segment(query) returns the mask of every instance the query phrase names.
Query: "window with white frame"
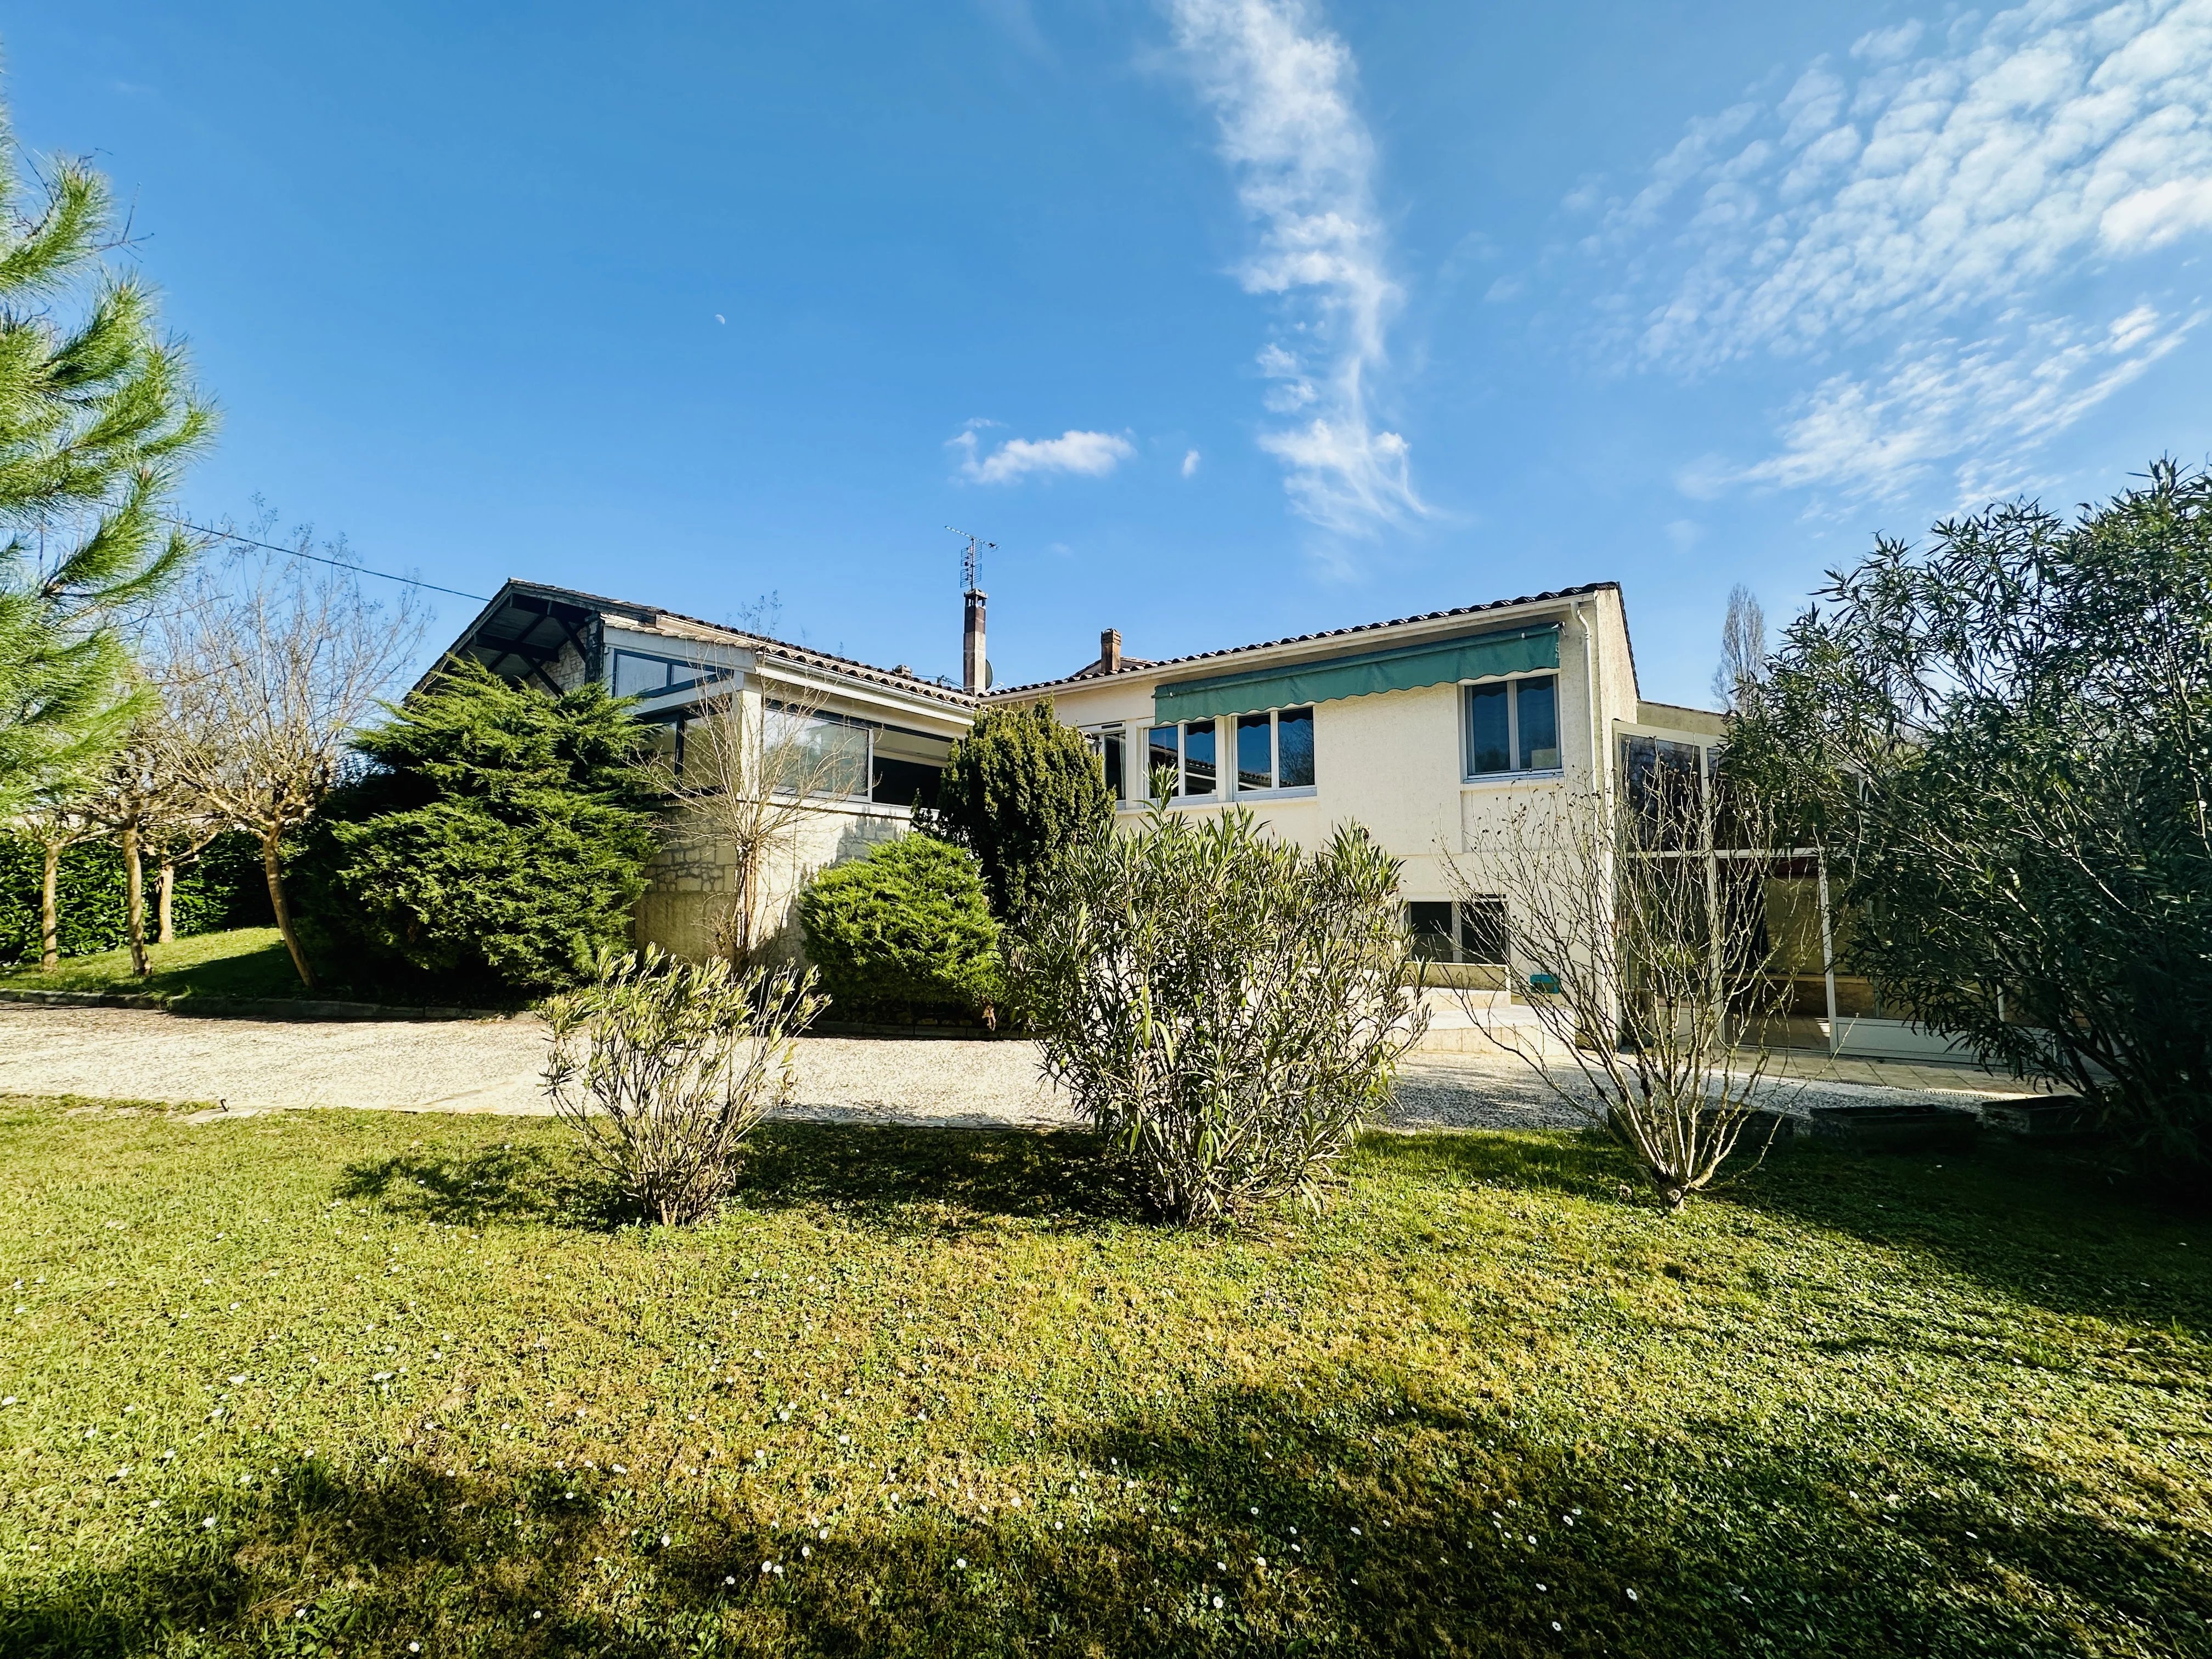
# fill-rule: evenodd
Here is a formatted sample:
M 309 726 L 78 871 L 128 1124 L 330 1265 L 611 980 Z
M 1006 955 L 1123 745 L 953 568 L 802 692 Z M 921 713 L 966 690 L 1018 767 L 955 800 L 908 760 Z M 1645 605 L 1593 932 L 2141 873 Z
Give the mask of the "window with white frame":
M 1557 771 L 1562 767 L 1559 732 L 1557 676 L 1550 674 L 1473 683 L 1464 687 L 1464 776 L 1474 779 L 1518 773 Z
M 765 744 L 793 756 L 787 769 L 810 785 L 808 794 L 824 797 L 866 799 L 870 795 L 873 765 L 873 731 L 868 723 L 832 712 L 809 710 L 770 701 L 766 704 Z
M 1086 744 L 1099 760 L 1110 798 L 1118 802 L 1127 799 L 1124 756 L 1126 741 L 1123 728 L 1117 725 L 1085 730 L 1083 733 Z
M 1171 797 L 1204 798 L 1315 787 L 1316 774 L 1312 708 L 1302 707 L 1152 726 L 1146 732 L 1146 786 L 1164 774 Z

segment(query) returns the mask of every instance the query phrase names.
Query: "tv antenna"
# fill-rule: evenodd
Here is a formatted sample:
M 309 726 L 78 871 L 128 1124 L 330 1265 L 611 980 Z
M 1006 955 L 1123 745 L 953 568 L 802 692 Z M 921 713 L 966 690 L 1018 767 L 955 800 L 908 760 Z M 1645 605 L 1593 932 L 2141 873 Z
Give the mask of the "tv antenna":
M 995 550 L 995 543 L 984 540 L 977 535 L 948 526 L 945 529 L 951 533 L 965 538 L 967 544 L 963 556 L 963 568 L 964 592 L 972 593 L 977 592 L 979 550 Z

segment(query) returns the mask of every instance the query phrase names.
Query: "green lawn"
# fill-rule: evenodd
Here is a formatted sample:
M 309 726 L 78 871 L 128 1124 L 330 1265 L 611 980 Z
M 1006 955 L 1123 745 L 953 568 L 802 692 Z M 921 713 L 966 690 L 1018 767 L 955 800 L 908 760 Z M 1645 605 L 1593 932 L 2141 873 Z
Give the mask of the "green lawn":
M 134 973 L 128 949 L 63 959 L 52 972 L 41 972 L 35 964 L 0 972 L 0 987 L 20 989 L 256 998 L 291 998 L 317 994 L 305 989 L 276 927 L 237 929 L 186 937 L 148 950 L 151 974 L 143 980 Z
M 173 1116 L 0 1101 L 6 1320 L 0 1349 L 0 1653 L 447 1655 L 1372 1653 L 1909 1655 L 2212 1654 L 2212 1224 L 2130 1204 L 2093 1169 L 1996 1151 L 1938 1162 L 1799 1152 L 1674 1219 L 1621 1197 L 1625 1171 L 1609 1149 L 1567 1135 L 1372 1137 L 1331 1213 L 1211 1235 L 1139 1222 L 1074 1136 L 791 1127 L 767 1133 L 741 1208 L 689 1233 L 611 1224 L 549 1121 L 310 1113 L 189 1127 Z

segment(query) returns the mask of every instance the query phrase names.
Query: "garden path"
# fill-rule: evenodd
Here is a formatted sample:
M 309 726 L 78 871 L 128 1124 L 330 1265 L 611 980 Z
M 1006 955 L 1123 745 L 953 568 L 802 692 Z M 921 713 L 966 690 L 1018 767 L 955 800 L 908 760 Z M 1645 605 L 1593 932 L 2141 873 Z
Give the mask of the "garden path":
M 327 1106 L 526 1115 L 550 1112 L 539 1080 L 548 1038 L 535 1018 L 441 1022 L 289 1022 L 198 1018 L 141 1010 L 0 1004 L 0 1092 L 221 1103 L 228 1113 Z M 1075 1118 L 1062 1097 L 1038 1077 L 1036 1046 L 1025 1042 L 821 1036 L 801 1041 L 797 1096 L 788 1115 L 822 1120 L 983 1127 L 1069 1125 Z M 1550 1094 L 1517 1059 L 1480 1052 L 1415 1054 L 1403 1068 L 1391 1118 L 1395 1127 L 1528 1127 L 1572 1126 L 1583 1119 Z M 1825 1079 L 1777 1085 L 1773 1103 L 1794 1110 L 1844 1100 L 1930 1098 L 1923 1068 L 1867 1068 L 1858 1083 Z M 1943 1096 L 1954 1103 L 2017 1091 L 2017 1086 L 1963 1071 Z

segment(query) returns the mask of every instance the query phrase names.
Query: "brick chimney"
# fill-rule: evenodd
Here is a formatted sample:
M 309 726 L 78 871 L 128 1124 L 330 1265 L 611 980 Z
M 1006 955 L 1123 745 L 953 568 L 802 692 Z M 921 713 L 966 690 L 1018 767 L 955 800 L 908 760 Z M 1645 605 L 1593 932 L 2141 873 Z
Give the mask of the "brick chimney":
M 985 625 L 986 594 L 970 588 L 964 595 L 963 642 L 963 686 L 968 692 L 979 694 L 987 689 L 988 673 Z
M 1102 669 L 1104 673 L 1112 674 L 1120 672 L 1122 659 L 1121 640 L 1118 629 L 1109 629 L 1102 631 L 1100 657 Z

